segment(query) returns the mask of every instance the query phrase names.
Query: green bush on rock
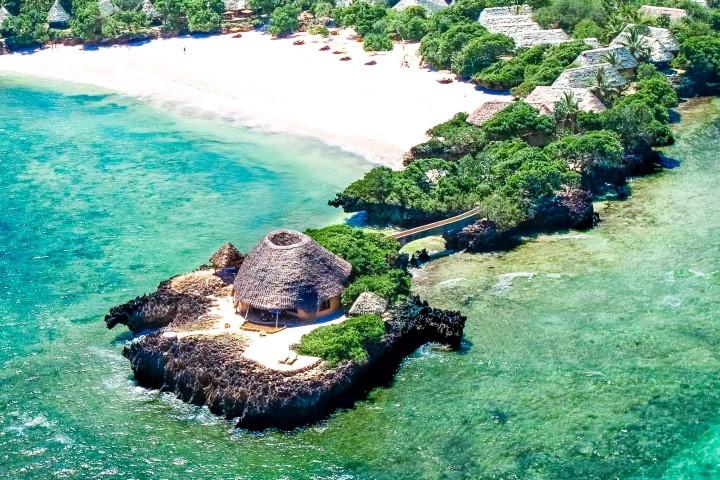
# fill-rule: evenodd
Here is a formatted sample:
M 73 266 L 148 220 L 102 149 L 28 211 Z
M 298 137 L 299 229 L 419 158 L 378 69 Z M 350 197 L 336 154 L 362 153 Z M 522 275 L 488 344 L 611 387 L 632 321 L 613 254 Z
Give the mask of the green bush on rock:
M 378 315 L 363 315 L 349 318 L 341 323 L 320 327 L 302 337 L 298 350 L 300 354 L 320 357 L 332 367 L 343 361 L 365 361 L 368 355 L 367 349 L 381 340 L 386 333 L 384 321 Z

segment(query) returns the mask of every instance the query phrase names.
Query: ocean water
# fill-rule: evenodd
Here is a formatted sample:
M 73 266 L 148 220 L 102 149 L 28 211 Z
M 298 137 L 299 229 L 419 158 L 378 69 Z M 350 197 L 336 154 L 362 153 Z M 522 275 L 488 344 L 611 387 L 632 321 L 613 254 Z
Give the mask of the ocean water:
M 677 168 L 633 182 L 631 200 L 605 204 L 602 223 L 596 230 L 536 237 L 516 250 L 500 255 L 459 255 L 436 261 L 419 273 L 415 288 L 438 306 L 460 309 L 469 316 L 463 352 L 449 353 L 426 345 L 405 361 L 392 387 L 373 390 L 368 399 L 316 426 L 292 432 L 249 433 L 166 394 L 138 388 L 120 352 L 127 333 L 105 330 L 101 316 L 113 305 L 151 289 L 163 278 L 203 263 L 218 244 L 230 239 L 246 250 L 270 227 L 319 225 L 338 220 L 338 213 L 324 204 L 332 194 L 368 168 L 362 161 L 316 143 L 232 128 L 216 121 L 172 117 L 145 107 L 142 102 L 56 86 L 52 91 L 21 81 L 3 80 L 0 86 L 0 478 L 315 479 L 715 479 L 720 471 L 720 226 L 720 105 L 699 107 L 667 154 L 678 162 Z

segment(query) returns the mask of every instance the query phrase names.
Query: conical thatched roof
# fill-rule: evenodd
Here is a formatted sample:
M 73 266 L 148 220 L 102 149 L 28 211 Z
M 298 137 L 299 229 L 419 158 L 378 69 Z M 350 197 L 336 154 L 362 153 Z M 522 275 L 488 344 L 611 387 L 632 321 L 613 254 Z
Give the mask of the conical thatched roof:
M 604 72 L 606 80 L 611 87 L 624 87 L 628 82 L 614 67 L 606 63 L 600 64 L 591 65 L 574 68 L 565 69 L 551 86 L 556 88 L 588 88 L 593 87 L 597 76 L 601 70 Z
M 479 126 L 490 120 L 492 118 L 498 113 L 510 106 L 512 102 L 489 101 L 484 103 L 467 117 L 467 122 Z
M 642 42 L 649 54 L 649 60 L 655 63 L 665 63 L 670 62 L 673 58 L 675 53 L 679 51 L 679 43 L 668 29 L 656 27 L 641 27 L 647 34 L 641 36 Z M 630 36 L 631 29 L 640 28 L 630 23 L 619 35 L 612 40 L 609 46 L 627 46 Z
M 47 20 L 49 24 L 54 25 L 63 25 L 67 24 L 70 20 L 70 16 L 61 4 L 59 0 L 55 0 L 48 13 Z
M 386 311 L 388 302 L 377 294 L 370 292 L 362 292 L 357 298 L 350 309 L 348 314 L 352 316 L 370 314 L 381 314 Z
M 153 5 L 150 0 L 144 0 L 141 7 L 141 11 L 151 20 L 158 20 L 161 16 L 159 12 Z
M 574 62 L 575 65 L 580 66 L 595 65 L 603 63 L 608 63 L 608 57 L 614 57 L 616 63 L 615 67 L 620 70 L 635 69 L 638 65 L 638 61 L 626 47 L 617 45 L 604 48 L 598 48 L 581 52 Z
M 98 0 L 98 6 L 101 16 L 107 17 L 121 10 L 110 0 Z
M 397 11 L 401 11 L 412 6 L 419 6 L 423 8 L 430 13 L 434 13 L 448 7 L 448 4 L 443 0 L 401 0 L 396 4 L 392 8 Z
M 349 263 L 319 245 L 304 233 L 288 230 L 277 230 L 270 233 L 254 247 L 245 259 L 237 274 L 234 284 L 234 300 L 260 309 L 267 310 L 279 309 L 284 310 L 300 308 L 304 310 L 313 311 L 323 302 L 340 294 L 348 280 L 352 268 Z
M 0 8 L 0 25 L 1 27 L 4 21 L 12 16 L 4 6 Z
M 546 112 L 551 115 L 554 112 L 556 103 L 562 99 L 565 94 L 571 95 L 577 101 L 579 109 L 587 112 L 601 112 L 606 109 L 605 105 L 587 88 L 557 88 L 549 86 L 538 86 L 526 97 L 524 101 L 529 104 L 536 107 L 541 113 Z
M 209 261 L 212 266 L 218 269 L 232 267 L 240 267 L 244 261 L 244 257 L 238 249 L 231 243 L 225 243 L 213 254 Z

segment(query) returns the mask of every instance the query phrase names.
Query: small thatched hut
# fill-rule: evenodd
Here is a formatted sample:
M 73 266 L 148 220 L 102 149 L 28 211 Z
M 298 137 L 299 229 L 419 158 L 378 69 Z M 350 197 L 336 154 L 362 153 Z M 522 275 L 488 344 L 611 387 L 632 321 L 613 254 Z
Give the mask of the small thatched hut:
M 231 243 L 225 243 L 215 252 L 209 260 L 210 264 L 216 269 L 239 268 L 242 264 L 244 260 L 244 257 L 238 249 Z
M 637 29 L 645 34 L 640 35 L 642 44 L 645 48 L 647 52 L 648 60 L 657 64 L 665 64 L 670 62 L 678 51 L 680 47 L 678 41 L 668 29 L 663 28 L 638 26 L 630 24 L 619 34 L 611 41 L 610 46 L 629 46 L 631 37 L 631 33 L 633 29 Z
M 448 7 L 448 3 L 445 2 L 445 0 L 401 0 L 396 4 L 392 8 L 397 11 L 401 11 L 409 7 L 414 6 L 418 6 L 422 7 L 430 14 L 434 13 Z
M 599 48 L 588 50 L 581 52 L 574 62 L 575 66 L 583 66 L 596 65 L 604 63 L 611 63 L 619 72 L 629 72 L 638 67 L 638 61 L 626 47 L 622 46 L 612 46 L 614 47 Z
M 567 69 L 561 73 L 552 86 L 556 88 L 589 88 L 594 87 L 597 78 L 599 74 L 604 73 L 605 80 L 609 86 L 619 88 L 626 86 L 628 82 L 612 65 L 605 63 L 599 64 Z
M 388 302 L 377 294 L 370 292 L 362 292 L 357 298 L 348 312 L 349 316 L 355 316 L 369 314 L 383 314 L 387 309 Z
M 538 86 L 525 98 L 525 102 L 537 108 L 542 113 L 547 112 L 551 116 L 554 112 L 556 103 L 562 99 L 565 94 L 571 95 L 577 103 L 580 110 L 588 112 L 601 112 L 606 109 L 605 105 L 587 88 L 556 88 L 548 86 Z
M 98 6 L 101 16 L 105 18 L 110 16 L 115 13 L 121 10 L 114 4 L 112 0 L 98 0 Z
M 0 6 L 0 27 L 1 27 L 4 21 L 12 16 L 9 12 L 4 6 Z
M 663 16 L 667 16 L 671 22 L 676 22 L 686 17 L 688 12 L 685 9 L 656 6 L 644 5 L 638 10 L 641 16 L 653 19 Z
M 55 0 L 50 9 L 47 16 L 47 21 L 50 28 L 60 29 L 64 29 L 68 27 L 71 17 L 63 7 L 59 0 Z
M 467 122 L 477 126 L 480 126 L 491 119 L 498 113 L 502 111 L 512 104 L 512 102 L 506 102 L 490 101 L 484 103 L 467 117 Z
M 310 320 L 329 314 L 341 307 L 340 297 L 349 278 L 352 268 L 349 263 L 321 246 L 304 233 L 288 230 L 277 230 L 270 233 L 254 247 L 245 259 L 239 269 L 234 282 L 234 302 L 237 313 L 246 314 L 252 309 L 257 309 L 277 315 L 288 314 L 304 320 Z
M 151 23 L 158 23 L 161 19 L 161 15 L 159 11 L 153 5 L 150 0 L 144 0 L 141 7 L 141 11 L 147 16 Z

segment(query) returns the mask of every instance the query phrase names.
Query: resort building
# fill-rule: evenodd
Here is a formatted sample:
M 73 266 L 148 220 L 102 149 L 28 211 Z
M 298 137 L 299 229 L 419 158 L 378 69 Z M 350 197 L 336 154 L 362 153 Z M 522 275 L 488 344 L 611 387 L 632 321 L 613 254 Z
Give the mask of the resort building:
M 434 13 L 448 7 L 448 3 L 445 2 L 445 0 L 401 0 L 396 4 L 392 8 L 397 11 L 401 11 L 409 7 L 414 6 L 418 6 L 422 7 L 430 14 Z
M 636 69 L 639 63 L 629 50 L 623 46 L 612 46 L 614 47 L 598 48 L 582 52 L 574 61 L 574 65 L 579 67 L 586 66 L 597 65 L 605 63 L 611 64 L 615 69 L 622 73 L 628 73 Z
M 528 5 L 514 5 L 516 6 L 497 7 L 487 8 L 482 11 L 478 20 L 481 25 L 491 32 L 505 34 L 513 39 L 517 48 L 526 48 L 538 45 L 553 45 L 567 42 L 571 39 L 562 29 L 543 30 L 539 24 L 532 19 L 532 8 Z
M 628 82 L 613 66 L 607 63 L 599 64 L 567 69 L 562 72 L 552 85 L 554 88 L 591 88 L 597 86 L 599 77 L 603 77 L 604 81 L 609 87 L 620 88 L 627 86 Z
M 348 262 L 319 245 L 308 236 L 300 232 L 289 230 L 277 230 L 270 233 L 258 243 L 243 261 L 236 275 L 233 287 L 233 299 L 236 312 L 248 318 L 249 313 L 256 312 L 261 316 L 266 315 L 268 320 L 277 319 L 282 315 L 289 315 L 304 320 L 311 320 L 334 312 L 341 308 L 341 295 L 348 281 L 352 267 Z
M 657 6 L 643 5 L 639 10 L 640 15 L 647 18 L 656 19 L 662 16 L 667 16 L 672 23 L 679 21 L 687 16 L 687 11 L 683 9 Z
M 59 0 L 55 0 L 50 9 L 47 16 L 47 21 L 50 28 L 61 29 L 68 28 L 70 19 L 70 16 L 61 4 Z
M 488 121 L 498 113 L 502 111 L 512 104 L 512 102 L 504 102 L 490 101 L 484 103 L 467 117 L 467 122 L 477 126 L 480 126 Z
M 633 53 L 637 57 L 643 57 L 647 56 L 647 58 L 638 58 L 638 60 L 642 60 L 646 59 L 654 63 L 659 64 L 669 63 L 679 50 L 679 43 L 668 29 L 663 28 L 638 26 L 630 24 L 617 36 L 611 41 L 610 46 L 626 46 L 630 50 L 632 42 L 631 40 L 633 28 L 644 33 L 639 35 L 640 45 L 645 50 L 642 55 L 639 53 Z
M 550 115 L 554 113 L 556 103 L 563 99 L 564 95 L 571 95 L 578 103 L 579 109 L 586 112 L 594 112 L 599 113 L 606 109 L 605 105 L 587 88 L 557 88 L 549 86 L 538 86 L 525 98 L 525 102 L 537 108 L 542 113 Z

